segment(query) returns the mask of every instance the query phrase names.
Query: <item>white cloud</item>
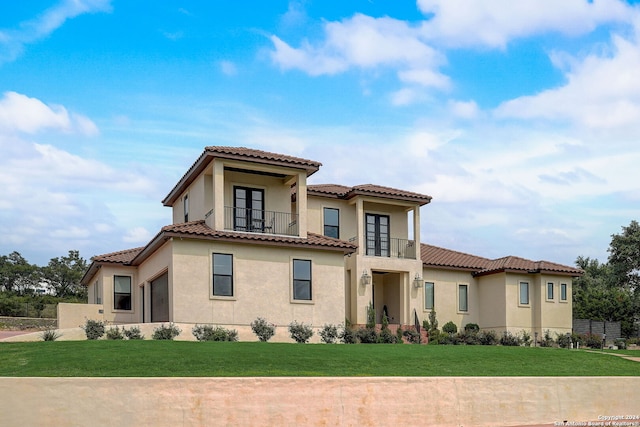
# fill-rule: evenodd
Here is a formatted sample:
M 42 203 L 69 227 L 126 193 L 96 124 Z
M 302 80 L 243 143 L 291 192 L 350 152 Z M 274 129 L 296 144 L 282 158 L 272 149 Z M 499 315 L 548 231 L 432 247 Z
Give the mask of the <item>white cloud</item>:
M 143 245 L 149 242 L 153 236 L 148 230 L 143 227 L 135 227 L 135 228 L 128 230 L 123 239 L 124 242 L 127 243 Z
M 304 39 L 299 48 L 294 48 L 276 36 L 271 37 L 275 49 L 271 54 L 272 60 L 283 69 L 299 69 L 313 76 L 341 73 L 351 68 L 370 69 L 381 67 L 389 67 L 399 69 L 399 78 L 405 82 L 442 89 L 449 86 L 448 78 L 440 73 L 437 68 L 445 63 L 445 59 L 439 52 L 420 39 L 420 31 L 406 22 L 387 17 L 374 18 L 357 13 L 351 18 L 336 22 L 328 22 L 324 24 L 325 40 L 315 45 Z
M 75 113 L 69 113 L 64 107 L 55 105 L 47 106 L 42 101 L 14 92 L 5 92 L 0 100 L 0 131 L 9 132 L 20 132 L 30 134 L 34 134 L 44 130 L 56 130 L 66 132 L 78 132 L 85 135 L 95 135 L 99 133 L 97 126 L 85 116 Z
M 632 7 L 620 0 L 520 0 L 516 1 L 508 0 L 418 0 L 418 7 L 426 15 L 434 14 L 431 18 L 423 23 L 423 35 L 429 39 L 451 46 L 486 46 L 494 48 L 504 48 L 512 39 L 550 32 L 556 32 L 572 36 L 592 32 L 599 24 L 611 22 L 629 22 L 634 13 Z
M 567 121 L 586 128 L 609 129 L 624 127 L 634 127 L 640 133 L 640 83 L 636 70 L 640 69 L 640 44 L 636 38 L 630 40 L 614 35 L 612 42 L 611 51 L 606 53 L 593 53 L 581 59 L 575 58 L 568 62 L 568 69 L 565 74 L 566 84 L 558 88 L 546 90 L 536 95 L 525 96 L 508 101 L 500 105 L 494 113 L 499 117 L 526 119 L 542 119 L 554 121 Z
M 18 29 L 8 29 L 0 30 L 0 63 L 13 60 L 21 54 L 25 45 L 33 43 L 45 38 L 58 28 L 63 25 L 66 20 L 86 13 L 107 12 L 111 10 L 110 0 L 61 0 L 58 4 L 48 9 L 36 18 L 20 23 Z
M 237 75 L 238 72 L 237 67 L 234 63 L 230 61 L 224 60 L 219 63 L 222 73 L 228 76 L 233 76 Z
M 479 107 L 475 101 L 454 101 L 452 100 L 448 102 L 448 106 L 451 113 L 456 117 L 467 119 L 473 119 L 478 117 L 480 113 Z

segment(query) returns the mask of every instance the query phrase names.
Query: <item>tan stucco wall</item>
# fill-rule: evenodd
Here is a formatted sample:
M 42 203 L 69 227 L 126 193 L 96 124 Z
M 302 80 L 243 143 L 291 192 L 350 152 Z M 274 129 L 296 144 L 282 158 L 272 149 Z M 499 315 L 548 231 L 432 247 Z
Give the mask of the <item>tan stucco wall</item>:
M 114 323 L 134 323 L 138 321 L 139 303 L 138 299 L 139 295 L 137 291 L 138 275 L 138 271 L 136 267 L 117 266 L 105 265 L 98 270 L 97 276 L 100 276 L 100 280 L 102 285 L 103 299 L 104 320 Z M 132 279 L 131 283 L 132 289 L 132 300 L 131 305 L 132 309 L 130 311 L 120 310 L 114 310 L 113 289 L 113 279 L 114 275 L 130 276 Z M 94 276 L 91 283 L 94 283 L 95 279 Z
M 248 325 L 259 316 L 278 325 L 287 325 L 294 320 L 318 326 L 328 323 L 338 324 L 344 321 L 344 257 L 342 253 L 301 249 L 257 246 L 242 244 L 188 240 L 173 240 L 173 322 Z M 213 252 L 234 254 L 234 296 L 230 298 L 211 297 L 212 280 L 211 257 Z M 292 260 L 294 259 L 312 259 L 312 302 L 292 301 Z
M 63 303 L 59 303 L 57 307 L 57 316 L 58 322 L 57 329 L 75 328 L 85 324 L 88 319 L 100 321 L 104 320 L 104 306 L 101 304 L 85 304 Z
M 477 280 L 468 272 L 463 271 L 426 268 L 423 271 L 423 278 L 425 282 L 434 282 L 434 307 L 440 330 L 447 321 L 453 321 L 461 331 L 467 323 L 479 323 L 481 311 L 479 301 L 479 292 Z M 468 312 L 463 312 L 459 311 L 458 298 L 458 285 L 468 285 Z M 427 318 L 431 310 L 424 310 L 424 288 L 420 288 L 420 304 L 418 313 L 422 313 L 422 318 Z
M 0 412 L 3 426 L 49 425 L 178 426 L 224 425 L 243 426 L 281 425 L 329 425 L 376 426 L 380 425 L 435 426 L 507 426 L 561 422 L 565 420 L 576 423 L 598 420 L 599 416 L 638 415 L 640 400 L 635 377 L 523 377 L 495 378 L 453 377 L 299 378 L 0 378 Z
M 507 305 L 505 291 L 505 272 L 478 277 L 478 290 L 480 314 L 478 323 L 482 329 L 493 330 L 500 333 L 507 328 L 506 315 Z
M 172 246 L 171 241 L 168 241 L 141 264 L 138 268 L 138 280 L 134 292 L 136 295 L 136 301 L 138 305 L 138 315 L 135 322 L 143 322 L 142 315 L 140 311 L 141 304 L 140 297 L 142 292 L 145 291 L 145 307 L 144 311 L 146 319 L 143 320 L 149 322 L 151 318 L 151 311 L 150 282 L 166 272 L 168 273 L 169 303 L 170 316 L 171 316 L 172 284 L 173 284 L 172 275 Z
M 357 235 L 357 226 L 355 206 L 344 201 L 326 198 L 322 198 L 310 196 L 308 199 L 307 210 L 308 208 L 308 231 L 320 235 L 324 234 L 324 227 L 323 208 L 333 208 L 339 210 L 339 215 L 340 239 L 345 240 L 349 240 Z

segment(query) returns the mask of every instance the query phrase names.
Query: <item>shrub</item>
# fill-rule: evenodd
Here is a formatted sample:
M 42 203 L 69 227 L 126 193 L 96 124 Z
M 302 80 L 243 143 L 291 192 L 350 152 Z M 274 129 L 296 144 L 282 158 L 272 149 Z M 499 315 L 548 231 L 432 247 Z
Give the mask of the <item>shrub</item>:
M 123 331 L 120 330 L 118 326 L 114 327 L 110 327 L 106 332 L 106 339 L 111 340 L 123 340 L 125 336 L 124 337 Z
M 498 340 L 496 332 L 492 330 L 488 330 L 490 331 L 480 331 L 478 334 L 478 339 L 481 345 L 496 345 L 498 342 Z
M 396 331 L 396 343 L 401 344 L 403 344 L 403 333 L 402 329 L 399 325 Z
M 105 334 L 105 330 L 106 322 L 93 320 L 91 319 L 87 319 L 84 326 L 81 327 L 84 329 L 86 336 L 88 340 L 96 340 L 100 338 Z
M 465 331 L 461 332 L 458 334 L 458 338 L 459 344 L 472 345 L 478 345 L 481 343 L 479 338 L 478 336 L 478 332 L 465 329 Z
M 522 344 L 524 344 L 526 346 L 530 346 L 532 340 L 529 332 L 525 330 L 522 330 L 520 333 L 520 337 Z
M 288 329 L 291 337 L 293 339 L 298 343 L 307 343 L 314 333 L 312 327 L 303 323 L 297 323 L 297 321 L 292 321 L 289 325 Z
M 619 338 L 615 340 L 614 345 L 616 345 L 618 348 L 619 349 L 623 350 L 626 349 L 626 342 L 624 339 L 620 338 Z
M 428 320 L 426 319 L 424 319 L 422 323 L 422 327 L 425 331 L 429 331 L 430 329 L 430 325 Z
M 357 334 L 355 330 L 347 323 L 344 327 L 342 331 L 340 332 L 339 337 L 342 342 L 346 344 L 356 344 L 358 341 Z
M 519 346 L 521 343 L 521 339 L 517 336 L 508 331 L 505 331 L 501 337 L 500 340 L 500 344 L 504 346 Z
M 569 334 L 557 334 L 556 341 L 556 343 L 559 347 L 564 348 L 570 348 L 571 346 L 572 340 L 572 336 Z
M 193 329 L 192 328 L 192 333 L 198 341 L 228 341 L 233 342 L 237 341 L 237 330 L 228 330 L 225 328 L 218 326 L 214 327 L 210 325 L 195 325 Z
M 551 336 L 549 330 L 546 330 L 544 334 L 544 335 L 539 342 L 540 347 L 552 347 L 554 342 L 554 341 Z
M 479 332 L 480 329 L 478 324 L 474 323 L 469 323 L 464 326 L 464 331 L 467 332 L 472 332 L 476 333 Z
M 428 340 L 428 344 L 433 345 L 439 344 L 440 335 L 440 331 L 437 329 L 433 329 L 429 331 Z
M 59 333 L 54 329 L 47 329 L 41 332 L 40 336 L 43 341 L 54 341 L 63 335 Z
M 412 329 L 408 329 L 403 331 L 403 335 L 407 340 L 410 343 L 414 344 L 418 344 L 421 342 L 420 338 L 420 334 L 416 331 Z
M 153 330 L 152 339 L 154 340 L 172 340 L 176 337 L 179 336 L 182 331 L 176 326 L 172 323 L 169 323 L 168 327 L 163 324 Z
M 370 304 L 366 307 L 367 318 L 366 327 L 370 329 L 374 329 L 376 324 L 375 317 L 375 310 L 372 303 L 368 303 Z
M 602 338 L 600 335 L 596 334 L 587 334 L 584 339 L 584 345 L 588 347 L 589 348 L 596 349 L 600 349 L 602 346 Z
M 441 334 L 440 334 L 438 339 L 438 343 L 444 345 L 456 345 L 460 344 L 460 341 L 458 336 L 454 334 L 447 333 L 443 333 Z
M 276 326 L 268 323 L 265 319 L 259 317 L 251 323 L 252 330 L 261 342 L 266 342 L 274 336 L 275 332 Z
M 339 336 L 338 327 L 334 325 L 330 324 L 325 324 L 318 334 L 321 336 L 321 341 L 328 344 L 332 344 L 336 342 Z
M 445 333 L 449 334 L 453 334 L 457 333 L 457 327 L 455 323 L 451 321 L 449 321 L 443 326 L 442 331 Z
M 388 344 L 394 344 L 398 342 L 397 336 L 392 333 L 391 332 L 388 327 L 382 329 L 379 335 L 378 340 L 379 343 Z
M 372 344 L 378 342 L 378 335 L 375 329 L 367 327 L 365 328 L 361 328 L 356 331 L 356 335 L 360 343 L 367 344 Z
M 136 326 L 135 326 L 133 327 L 132 327 L 128 330 L 123 327 L 123 332 L 127 339 L 132 340 L 142 340 L 145 338 L 144 337 L 141 333 L 140 328 Z

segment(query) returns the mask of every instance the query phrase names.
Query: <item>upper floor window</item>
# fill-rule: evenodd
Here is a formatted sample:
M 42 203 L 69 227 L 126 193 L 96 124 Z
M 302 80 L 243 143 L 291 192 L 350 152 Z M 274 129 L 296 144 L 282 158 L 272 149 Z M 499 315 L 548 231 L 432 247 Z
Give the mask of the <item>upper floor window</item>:
M 560 300 L 563 301 L 567 301 L 567 285 L 566 283 L 562 283 L 560 286 Z
M 328 237 L 339 239 L 339 210 L 334 208 L 324 208 L 323 212 L 324 220 L 324 235 Z
M 131 282 L 131 276 L 122 276 L 114 275 L 114 309 L 119 310 L 131 310 L 132 303 Z
M 389 225 L 390 221 L 388 215 L 370 214 L 366 214 L 366 254 L 368 255 L 388 257 L 390 254 L 390 248 Z
M 552 282 L 548 282 L 547 285 L 547 299 L 549 300 L 553 300 L 554 298 L 554 283 Z
M 528 305 L 529 303 L 529 283 L 527 282 L 520 282 L 519 285 L 519 303 L 523 305 Z
M 458 286 L 459 306 L 459 311 L 464 312 L 468 311 L 468 285 L 460 285 Z
M 312 284 L 311 261 L 307 260 L 293 259 L 293 300 L 312 300 Z
M 236 186 L 234 189 L 234 230 L 245 231 L 253 231 L 264 232 L 265 225 L 264 208 L 264 190 L 253 188 Z
M 183 203 L 184 218 L 184 222 L 188 222 L 189 220 L 189 199 L 188 194 L 184 196 Z
M 214 296 L 233 296 L 233 256 L 229 254 L 223 254 L 213 253 L 213 288 L 212 292 Z
M 430 310 L 434 309 L 434 283 L 432 282 L 425 282 L 424 284 L 425 300 L 425 309 Z

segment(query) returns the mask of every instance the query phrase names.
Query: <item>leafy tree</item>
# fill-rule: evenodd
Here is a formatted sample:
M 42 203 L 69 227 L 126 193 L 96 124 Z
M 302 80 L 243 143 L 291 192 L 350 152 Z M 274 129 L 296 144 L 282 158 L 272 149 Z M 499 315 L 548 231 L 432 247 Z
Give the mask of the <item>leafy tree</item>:
M 8 255 L 0 256 L 0 290 L 16 293 L 20 295 L 31 292 L 38 282 L 38 267 L 29 263 L 20 253 L 15 251 Z
M 86 288 L 80 284 L 81 279 L 87 268 L 87 262 L 82 258 L 77 250 L 70 250 L 67 256 L 52 258 L 47 265 L 41 269 L 42 275 L 42 279 L 58 297 L 75 296 L 86 298 Z
M 634 220 L 626 227 L 622 227 L 622 233 L 612 235 L 612 239 L 609 248 L 609 263 L 612 268 L 612 274 L 617 286 L 628 289 L 634 293 L 640 285 L 640 224 Z

